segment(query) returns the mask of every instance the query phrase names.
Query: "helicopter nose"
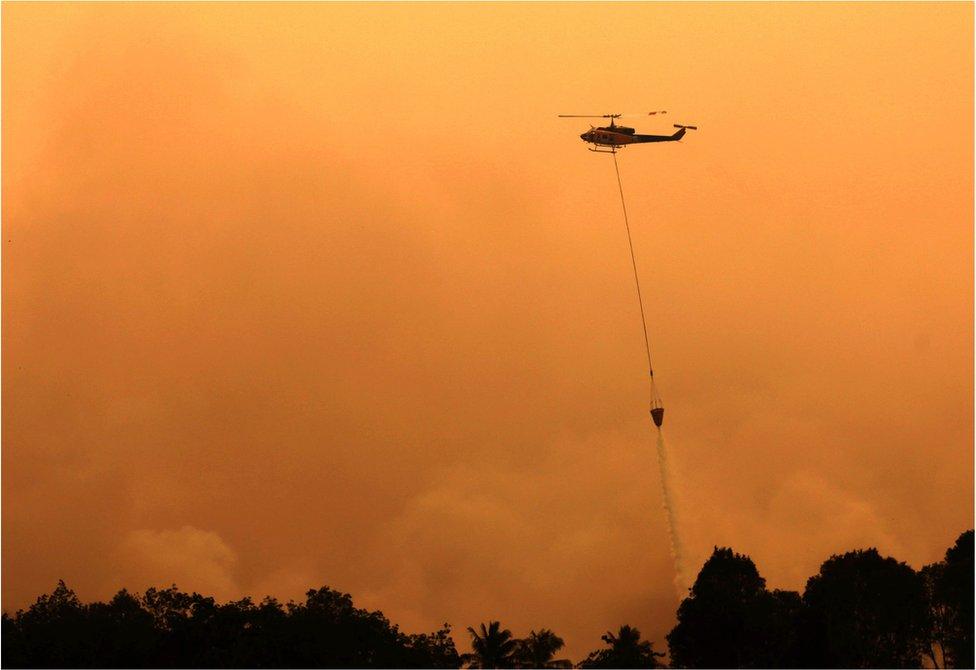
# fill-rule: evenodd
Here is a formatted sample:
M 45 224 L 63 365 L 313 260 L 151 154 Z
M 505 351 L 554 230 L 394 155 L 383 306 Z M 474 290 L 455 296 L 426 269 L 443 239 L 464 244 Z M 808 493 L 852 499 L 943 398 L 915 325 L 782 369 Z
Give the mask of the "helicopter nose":
M 586 140 L 587 140 L 588 133 L 583 132 L 580 136 L 581 139 L 585 141 Z

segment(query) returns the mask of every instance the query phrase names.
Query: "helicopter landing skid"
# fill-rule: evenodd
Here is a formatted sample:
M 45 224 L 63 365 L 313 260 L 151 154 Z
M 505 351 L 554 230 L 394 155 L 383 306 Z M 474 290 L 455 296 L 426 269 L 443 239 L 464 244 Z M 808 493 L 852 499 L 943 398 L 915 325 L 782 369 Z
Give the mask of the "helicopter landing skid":
M 608 153 L 615 154 L 618 150 L 618 148 L 602 149 L 592 148 L 588 147 L 588 151 L 599 153 Z

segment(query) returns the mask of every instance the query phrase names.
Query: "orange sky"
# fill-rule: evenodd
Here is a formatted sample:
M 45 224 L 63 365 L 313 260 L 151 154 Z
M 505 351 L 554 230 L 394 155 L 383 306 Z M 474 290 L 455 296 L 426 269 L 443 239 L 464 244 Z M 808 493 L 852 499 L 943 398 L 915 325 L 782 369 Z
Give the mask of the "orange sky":
M 555 114 L 669 109 L 664 119 L 634 120 L 640 132 L 665 132 L 676 120 L 701 126 L 681 143 L 628 148 L 620 156 L 670 448 L 677 469 L 682 534 L 695 570 L 716 543 L 750 554 L 772 587 L 799 589 L 830 553 L 871 545 L 917 566 L 936 560 L 973 518 L 973 4 L 627 4 L 623 5 L 3 4 L 3 607 L 20 608 L 63 578 L 86 600 L 169 582 L 219 596 L 299 597 L 306 588 L 328 583 L 415 632 L 452 622 L 460 648 L 468 649 L 464 626 L 498 617 L 518 635 L 546 626 L 566 638 L 573 660 L 598 647 L 604 630 L 631 622 L 663 649 L 676 604 L 657 466 L 646 408 L 643 344 L 611 158 L 587 152 L 578 137 L 587 125 Z

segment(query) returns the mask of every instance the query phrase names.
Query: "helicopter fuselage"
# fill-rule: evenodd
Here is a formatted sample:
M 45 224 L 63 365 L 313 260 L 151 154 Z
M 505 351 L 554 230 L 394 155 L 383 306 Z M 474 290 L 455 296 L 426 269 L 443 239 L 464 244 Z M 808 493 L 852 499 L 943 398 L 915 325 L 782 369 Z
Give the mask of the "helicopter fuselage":
M 622 126 L 612 125 L 613 126 L 594 128 L 581 134 L 580 137 L 583 141 L 599 146 L 615 148 L 637 143 L 677 141 L 685 134 L 685 129 L 681 128 L 672 135 L 648 135 L 636 134 L 634 129 Z

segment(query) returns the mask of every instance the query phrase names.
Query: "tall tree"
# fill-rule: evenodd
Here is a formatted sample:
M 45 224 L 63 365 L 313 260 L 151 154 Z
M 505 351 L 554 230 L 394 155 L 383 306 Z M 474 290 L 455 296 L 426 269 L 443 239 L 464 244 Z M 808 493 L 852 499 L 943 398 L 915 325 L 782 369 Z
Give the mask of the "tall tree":
M 953 547 L 947 550 L 943 561 L 923 567 L 921 573 L 926 587 L 931 625 L 931 639 L 927 651 L 937 668 L 941 656 L 942 667 L 970 668 L 974 665 L 973 642 L 973 625 L 974 560 L 973 529 L 960 534 Z
M 923 579 L 911 567 L 892 558 L 880 556 L 875 548 L 833 556 L 822 564 L 819 573 L 808 580 L 803 600 L 806 607 L 804 631 L 808 660 L 814 667 L 875 668 L 919 668 L 929 640 L 929 619 Z
M 622 625 L 616 634 L 609 632 L 600 637 L 609 647 L 591 652 L 585 660 L 580 663 L 580 668 L 658 668 L 663 667 L 656 659 L 665 655 L 663 652 L 654 652 L 651 641 L 641 640 L 641 635 L 639 629 L 626 625 Z
M 17 666 L 54 667 L 76 667 L 87 664 L 92 654 L 92 644 L 94 640 L 88 625 L 85 608 L 74 592 L 65 585 L 64 581 L 60 581 L 51 595 L 42 595 L 25 611 L 18 611 L 5 632 L 14 632 L 13 639 L 4 635 L 4 647 L 10 640 L 14 651 L 11 658 L 4 653 L 3 663 L 5 667 Z
M 466 628 L 471 636 L 471 645 L 473 653 L 462 655 L 461 660 L 471 668 L 513 668 L 516 660 L 515 655 L 518 645 L 517 640 L 513 639 L 511 631 L 501 628 L 499 621 L 490 621 L 487 627 L 484 623 L 480 624 L 480 633 L 471 627 Z
M 517 664 L 522 668 L 572 668 L 572 662 L 567 659 L 554 659 L 555 655 L 564 645 L 564 641 L 548 629 L 543 629 L 538 632 L 532 630 L 527 637 L 519 640 L 515 654 Z
M 98 664 L 110 668 L 136 668 L 152 666 L 160 640 L 160 634 L 154 625 L 152 615 L 143 608 L 139 599 L 124 589 L 115 595 L 109 603 L 105 604 L 98 602 L 86 605 L 87 628 L 91 631 L 93 644 L 91 649 L 92 659 L 98 659 Z
M 953 610 L 940 597 L 939 586 L 942 581 L 945 567 L 944 561 L 924 566 L 919 572 L 923 582 L 928 603 L 929 617 L 929 641 L 926 647 L 925 652 L 935 668 L 946 668 L 955 667 L 951 653 L 948 649 L 948 643 L 956 624 Z
M 406 640 L 407 652 L 404 658 L 403 667 L 420 668 L 459 668 L 461 663 L 460 656 L 457 651 L 451 635 L 451 626 L 446 622 L 441 629 L 433 633 L 409 635 Z
M 688 598 L 684 599 L 678 608 L 678 623 L 667 636 L 673 666 L 690 668 L 715 667 L 779 667 L 795 664 L 796 646 L 795 623 L 801 607 L 799 593 L 779 591 L 770 593 L 751 559 L 728 548 L 716 548 L 702 568 Z

